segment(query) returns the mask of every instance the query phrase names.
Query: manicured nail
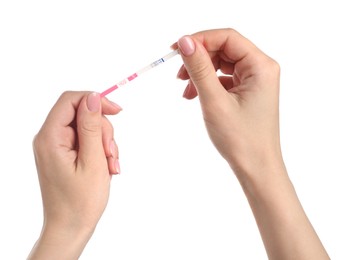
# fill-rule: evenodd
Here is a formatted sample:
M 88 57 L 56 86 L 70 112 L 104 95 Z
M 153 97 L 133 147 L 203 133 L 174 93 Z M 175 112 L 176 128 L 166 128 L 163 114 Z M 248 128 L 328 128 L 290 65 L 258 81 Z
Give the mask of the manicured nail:
M 112 157 L 115 157 L 116 145 L 114 140 L 111 140 L 110 143 L 110 152 Z
M 195 45 L 193 40 L 188 36 L 184 36 L 178 40 L 178 45 L 180 49 L 184 56 L 189 56 L 193 54 L 195 50 Z
M 176 77 L 177 79 L 181 79 L 180 78 L 182 74 L 182 72 L 183 71 L 179 70 Z
M 184 98 L 188 99 L 187 95 L 189 91 L 190 88 L 189 85 L 187 85 L 183 93 L 183 98 Z
M 109 100 L 109 101 L 113 107 L 114 107 L 120 110 L 120 111 L 124 109 L 121 107 L 121 106 L 114 102 Z
M 186 69 L 184 65 L 182 65 L 177 74 L 177 78 L 179 79 L 183 79 L 186 78 L 186 73 L 187 73 Z
M 92 112 L 98 112 L 100 108 L 101 100 L 101 98 L 99 94 L 95 92 L 89 94 L 87 98 L 87 105 L 88 109 Z
M 114 163 L 115 163 L 115 167 L 117 175 L 118 174 L 120 174 L 120 164 L 118 159 L 116 159 Z

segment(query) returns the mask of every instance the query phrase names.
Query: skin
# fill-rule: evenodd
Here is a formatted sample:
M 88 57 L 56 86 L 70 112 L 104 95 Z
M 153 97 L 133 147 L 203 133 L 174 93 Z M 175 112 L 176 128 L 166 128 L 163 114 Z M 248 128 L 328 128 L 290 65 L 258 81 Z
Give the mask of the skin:
M 78 259 L 85 246 L 93 233 L 98 222 L 108 202 L 111 177 L 120 171 L 118 161 L 118 150 L 113 138 L 113 129 L 109 121 L 104 115 L 115 115 L 122 109 L 105 98 L 101 99 L 99 94 L 86 92 L 65 92 L 59 99 L 50 112 L 44 124 L 34 139 L 33 146 L 43 202 L 44 218 L 43 228 L 39 238 L 27 259 Z
M 302 207 L 287 173 L 281 152 L 279 129 L 279 90 L 280 68 L 276 61 L 266 55 L 247 39 L 232 29 L 221 29 L 200 32 L 190 36 L 182 37 L 173 47 L 179 46 L 184 64 L 177 74 L 180 79 L 189 81 L 184 93 L 185 98 L 192 99 L 198 95 L 201 105 L 204 119 L 210 138 L 221 155 L 227 160 L 243 189 L 254 214 L 269 259 L 330 259 L 306 215 Z M 225 76 L 217 77 L 216 70 L 221 71 Z
M 302 207 L 287 173 L 281 152 L 279 129 L 279 90 L 280 68 L 276 61 L 266 55 L 247 39 L 232 29 L 220 29 L 199 32 L 195 34 L 182 37 L 171 47 L 179 48 L 184 64 L 179 70 L 178 78 L 189 81 L 183 96 L 188 99 L 199 98 L 208 133 L 214 145 L 222 156 L 227 160 L 245 193 L 257 223 L 269 259 L 330 259 Z M 106 99 L 99 100 L 99 96 L 87 93 L 65 93 L 54 107 L 34 141 L 34 149 L 44 206 L 44 226 L 40 237 L 29 256 L 29 259 L 54 259 L 61 254 L 61 259 L 77 259 L 91 236 L 107 204 L 111 175 L 119 171 L 117 146 L 113 142 L 113 128 L 104 116 L 118 113 L 120 108 Z M 218 76 L 216 70 L 221 71 L 225 76 Z

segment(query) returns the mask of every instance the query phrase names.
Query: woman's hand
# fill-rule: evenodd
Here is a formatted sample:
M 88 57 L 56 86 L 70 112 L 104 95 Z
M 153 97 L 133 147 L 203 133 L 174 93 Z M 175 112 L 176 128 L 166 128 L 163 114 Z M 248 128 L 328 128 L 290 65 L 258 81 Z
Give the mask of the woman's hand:
M 44 223 L 42 232 L 29 257 L 31 259 L 77 259 L 91 236 L 108 202 L 110 187 L 110 183 L 112 175 L 120 172 L 117 146 L 114 140 L 113 126 L 104 115 L 113 115 L 119 113 L 121 108 L 105 98 L 101 99 L 100 94 L 87 92 L 65 92 L 59 99 L 50 112 L 44 124 L 39 132 L 35 137 L 33 143 L 34 151 L 43 201 L 44 217 Z
M 183 96 L 189 99 L 194 98 L 198 94 L 202 108 L 204 118 L 210 138 L 220 153 L 229 163 L 236 173 L 242 175 L 249 171 L 258 164 L 263 163 L 272 157 L 281 160 L 279 133 L 279 117 L 278 113 L 279 79 L 280 70 L 278 64 L 271 58 L 266 55 L 248 40 L 233 29 L 220 29 L 200 32 L 189 36 L 182 37 L 177 44 L 180 50 L 185 64 L 178 72 L 178 77 L 183 80 L 190 79 Z M 224 74 L 219 76 L 215 73 L 218 69 Z
M 279 66 L 276 62 L 261 51 L 252 43 L 233 29 L 220 29 L 200 32 L 192 35 L 182 37 L 173 47 L 179 47 L 184 63 L 178 73 L 178 78 L 189 81 L 183 96 L 190 99 L 198 95 L 200 100 L 204 119 L 210 138 L 218 150 L 229 163 L 241 184 L 251 207 L 263 240 L 269 259 L 325 259 L 329 258 L 304 211 L 287 174 L 281 153 L 279 133 Z M 218 76 L 216 70 L 221 71 L 224 75 Z

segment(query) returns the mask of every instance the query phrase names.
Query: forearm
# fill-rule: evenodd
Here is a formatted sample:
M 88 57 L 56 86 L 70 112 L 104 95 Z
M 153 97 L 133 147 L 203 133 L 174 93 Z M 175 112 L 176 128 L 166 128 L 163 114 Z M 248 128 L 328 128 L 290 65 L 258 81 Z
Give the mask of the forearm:
M 71 260 L 79 258 L 87 243 L 92 236 L 93 230 L 90 230 L 76 227 L 69 229 L 61 227 L 48 227 L 43 229 L 39 239 L 38 239 L 28 257 L 29 260 L 37 259 L 60 259 Z
M 237 172 L 236 174 L 240 181 L 254 215 L 265 246 L 269 259 L 330 259 L 305 213 L 298 198 L 294 188 L 287 174 L 284 164 L 281 159 L 266 165 L 266 163 L 259 167 L 252 168 L 253 172 Z

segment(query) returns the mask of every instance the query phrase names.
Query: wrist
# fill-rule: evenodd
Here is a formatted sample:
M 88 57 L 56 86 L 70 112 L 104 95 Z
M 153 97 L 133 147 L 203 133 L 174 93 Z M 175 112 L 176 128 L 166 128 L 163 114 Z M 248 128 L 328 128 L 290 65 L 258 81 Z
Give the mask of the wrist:
M 41 234 L 39 238 L 31 252 L 28 259 L 78 259 L 94 231 L 94 229 L 86 227 L 82 227 L 68 226 L 53 224 L 44 224 Z
M 294 187 L 287 173 L 282 157 L 274 154 L 264 157 L 256 164 L 242 164 L 232 166 L 247 198 L 255 218 L 269 258 L 278 259 L 300 258 L 307 259 L 329 259 L 324 248 L 309 221 L 299 200 Z
M 257 188 L 266 183 L 270 179 L 288 179 L 288 177 L 284 162 L 282 156 L 280 148 L 269 151 L 264 150 L 261 152 L 243 154 L 240 156 L 234 157 L 230 160 L 228 160 L 229 164 L 232 169 L 245 192 L 248 190 L 252 190 L 257 187 Z

